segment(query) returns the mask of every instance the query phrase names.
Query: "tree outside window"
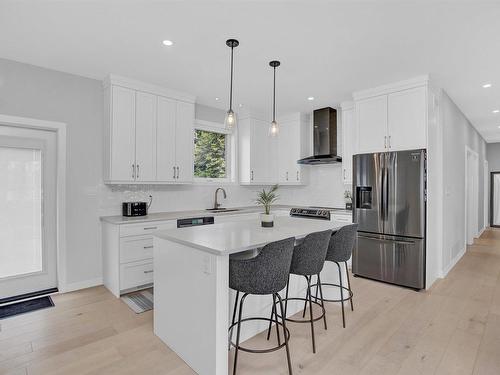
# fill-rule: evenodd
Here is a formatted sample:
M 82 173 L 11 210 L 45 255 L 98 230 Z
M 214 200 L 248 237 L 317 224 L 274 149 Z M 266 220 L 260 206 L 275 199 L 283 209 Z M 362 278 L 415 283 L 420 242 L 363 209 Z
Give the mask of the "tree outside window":
M 197 129 L 196 128 L 194 136 L 194 176 L 200 178 L 227 178 L 227 162 L 226 158 L 227 138 L 226 134 Z

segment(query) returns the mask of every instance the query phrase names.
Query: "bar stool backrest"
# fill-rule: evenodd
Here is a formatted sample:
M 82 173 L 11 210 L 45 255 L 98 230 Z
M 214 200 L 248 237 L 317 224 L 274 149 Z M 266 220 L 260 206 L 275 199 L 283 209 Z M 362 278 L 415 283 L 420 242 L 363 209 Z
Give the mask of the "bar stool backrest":
M 230 259 L 230 288 L 239 291 L 250 294 L 265 295 L 277 293 L 285 288 L 288 278 L 295 240 L 296 239 L 292 237 L 286 239 L 270 243 L 263 247 L 256 257 L 249 259 Z
M 302 275 L 316 275 L 322 270 L 326 256 L 330 239 L 332 235 L 332 230 L 326 230 L 326 231 L 311 233 L 304 238 L 303 242 L 296 246 L 293 253 L 292 263 L 290 271 L 292 273 Z
M 349 260 L 352 254 L 353 247 L 355 242 L 358 224 L 351 224 L 343 227 L 333 234 L 330 240 L 327 253 L 326 260 L 334 262 L 345 262 Z

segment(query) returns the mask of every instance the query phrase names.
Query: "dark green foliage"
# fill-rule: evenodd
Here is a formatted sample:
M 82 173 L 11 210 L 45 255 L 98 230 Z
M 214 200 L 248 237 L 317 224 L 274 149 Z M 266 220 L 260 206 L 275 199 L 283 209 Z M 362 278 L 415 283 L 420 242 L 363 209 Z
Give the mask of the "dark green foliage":
M 226 135 L 224 134 L 201 130 L 195 130 L 194 172 L 195 177 L 208 178 L 226 178 Z

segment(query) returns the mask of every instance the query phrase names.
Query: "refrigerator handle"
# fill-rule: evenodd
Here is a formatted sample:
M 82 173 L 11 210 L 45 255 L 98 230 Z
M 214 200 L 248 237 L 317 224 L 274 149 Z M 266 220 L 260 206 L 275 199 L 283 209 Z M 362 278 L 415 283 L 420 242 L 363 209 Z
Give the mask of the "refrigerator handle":
M 383 171 L 384 179 L 384 187 L 383 194 L 385 194 L 384 199 L 384 219 L 383 217 L 384 222 L 388 221 L 389 203 L 389 188 L 390 190 L 388 174 L 389 176 L 389 168 L 392 164 L 392 160 L 390 159 L 391 155 L 389 154 L 384 154 L 384 173 Z M 385 230 L 387 230 L 387 228 L 385 228 L 385 224 L 384 225 Z
M 385 209 L 386 205 L 385 200 L 385 196 L 384 192 L 386 188 L 385 172 L 386 166 L 385 159 L 385 153 L 381 153 L 379 162 L 380 162 L 381 179 L 380 200 L 380 206 L 381 222 L 385 221 L 385 214 L 386 216 Z
M 404 240 L 397 240 L 387 239 L 376 237 L 363 235 L 359 233 L 358 234 L 358 238 L 368 239 L 373 240 L 375 240 L 383 242 L 400 244 L 407 245 L 414 245 L 415 243 L 414 241 Z

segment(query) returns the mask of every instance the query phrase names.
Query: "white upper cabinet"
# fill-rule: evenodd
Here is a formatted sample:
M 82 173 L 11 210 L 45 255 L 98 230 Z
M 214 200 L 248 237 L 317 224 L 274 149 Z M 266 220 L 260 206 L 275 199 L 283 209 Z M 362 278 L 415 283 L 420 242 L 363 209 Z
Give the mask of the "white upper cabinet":
M 118 181 L 131 182 L 135 180 L 135 90 L 119 87 L 113 87 L 111 91 L 111 102 L 110 131 L 112 135 L 112 144 L 110 148 L 110 157 L 108 157 L 108 170 L 111 178 Z
M 183 102 L 177 102 L 177 111 L 175 132 L 176 148 L 176 182 L 193 182 L 194 167 L 193 163 L 194 143 L 194 121 L 195 113 L 194 104 Z
M 268 137 L 269 122 L 249 116 L 241 119 L 238 124 L 239 178 L 241 184 L 268 185 L 278 183 L 282 185 L 296 185 L 304 183 L 301 166 L 296 163 L 302 156 L 302 129 L 304 122 L 302 116 L 298 113 L 279 120 L 279 134 L 275 137 Z
M 157 96 L 148 93 L 136 92 L 136 112 L 135 135 L 136 169 L 135 173 L 136 181 L 147 181 L 151 182 L 156 180 L 156 149 L 157 105 Z
M 296 118 L 283 121 L 280 125 L 280 130 L 277 138 L 278 164 L 278 184 L 291 185 L 301 184 L 302 182 L 301 166 L 297 162 L 301 157 L 302 144 L 301 137 L 301 126 L 300 115 Z
M 175 182 L 177 174 L 176 169 L 176 139 L 175 135 L 176 127 L 176 102 L 167 98 L 159 97 L 158 100 L 157 123 L 157 137 L 156 141 L 157 155 L 157 177 L 159 181 Z
M 385 150 L 387 143 L 387 96 L 385 95 L 375 97 L 362 100 L 356 102 L 356 115 L 358 139 L 357 152 L 360 153 L 368 153 L 381 151 Z
M 190 183 L 193 178 L 193 155 L 194 97 L 155 86 L 111 75 L 105 82 L 105 104 L 107 119 L 105 126 L 105 152 L 104 179 L 106 183 Z
M 388 148 L 393 151 L 422 148 L 426 148 L 426 120 L 427 116 L 426 105 L 426 87 L 418 87 L 416 88 L 392 93 L 388 95 Z
M 341 115 L 342 137 L 342 176 L 344 184 L 352 184 L 352 166 L 353 156 L 357 147 L 356 142 L 357 140 L 356 133 L 354 103 L 350 102 L 341 104 Z
M 367 90 L 353 94 L 355 100 L 356 116 L 357 146 L 356 153 L 366 153 L 427 148 L 427 133 L 428 113 L 427 108 L 428 76 L 423 76 L 389 85 Z

